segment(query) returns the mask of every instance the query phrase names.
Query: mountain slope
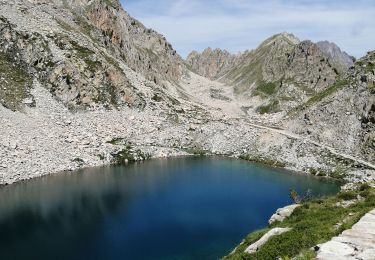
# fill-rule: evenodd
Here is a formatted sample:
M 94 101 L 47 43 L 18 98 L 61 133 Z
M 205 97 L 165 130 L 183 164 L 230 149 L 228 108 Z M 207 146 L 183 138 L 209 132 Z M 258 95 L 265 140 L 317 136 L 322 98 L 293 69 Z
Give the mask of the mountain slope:
M 305 136 L 309 138 L 336 148 L 343 152 L 356 156 L 361 157 L 371 162 L 375 162 L 375 51 L 373 51 L 357 61 L 347 77 L 340 80 L 340 84 L 336 84 L 334 88 L 329 92 L 320 93 L 317 98 L 312 98 L 291 115 L 293 117 L 285 124 L 291 131 Z
M 354 65 L 354 62 L 355 58 L 351 56 L 350 56 L 345 52 L 341 51 L 341 49 L 334 43 L 333 43 L 326 41 L 321 41 L 316 43 L 322 52 L 326 54 L 331 60 L 332 62 L 338 66 L 342 66 L 342 69 L 347 69 Z
M 341 75 L 345 74 L 348 68 L 348 63 L 336 57 L 344 57 L 344 54 L 337 48 L 329 55 L 321 50 L 322 47 L 310 41 L 305 41 L 301 42 L 294 35 L 286 33 L 282 33 L 273 36 L 261 43 L 259 47 L 252 51 L 243 54 L 239 56 L 234 56 L 224 51 L 219 50 L 213 52 L 209 49 L 201 54 L 193 53 L 188 57 L 188 61 L 195 71 L 202 75 L 217 78 L 220 76 L 220 80 L 234 87 L 234 91 L 238 98 L 243 99 L 247 99 L 253 105 L 257 106 L 256 110 L 261 114 L 282 111 L 286 111 L 303 103 L 313 95 L 331 86 Z M 216 64 L 229 64 L 224 69 Z M 217 55 L 222 53 L 226 55 Z
M 13 83 L 17 86 L 17 91 L 6 91 L 0 94 L 0 99 L 3 105 L 15 110 L 22 106 L 22 102 L 26 98 L 32 99 L 29 93 L 33 80 L 37 79 L 53 93 L 57 98 L 70 107 L 94 107 L 98 105 L 103 105 L 107 107 L 115 107 L 123 105 L 141 107 L 145 106 L 145 100 L 135 85 L 124 72 L 130 69 L 159 85 L 165 85 L 179 81 L 182 74 L 182 60 L 172 48 L 165 38 L 154 31 L 146 28 L 140 23 L 128 15 L 122 8 L 118 0 L 105 1 L 97 0 L 90 1 L 86 0 L 73 1 L 61 0 L 48 1 L 36 0 L 11 2 L 2 0 L 0 4 L 0 49 L 3 54 L 2 63 L 4 67 L 15 66 L 21 68 L 17 73 L 22 75 L 26 82 L 17 82 L 14 75 L 9 72 L 6 80 Z
M 239 60 L 243 55 L 240 53 L 236 55 L 232 54 L 225 50 L 217 49 L 206 48 L 201 54 L 195 51 L 191 52 L 188 56 L 186 60 L 187 63 L 193 71 L 200 75 L 208 78 L 213 80 L 218 78 L 226 72 L 233 66 L 239 62 Z

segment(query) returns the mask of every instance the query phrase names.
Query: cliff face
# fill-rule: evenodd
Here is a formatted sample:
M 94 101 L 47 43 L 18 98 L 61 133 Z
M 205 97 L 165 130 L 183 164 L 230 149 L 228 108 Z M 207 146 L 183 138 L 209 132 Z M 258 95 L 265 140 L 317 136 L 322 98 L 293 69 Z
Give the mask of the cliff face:
M 369 161 L 375 161 L 375 66 L 375 52 L 373 51 L 357 61 L 347 76 L 343 77 L 326 91 L 321 93 L 302 105 L 291 115 L 292 119 L 287 124 L 292 131 L 336 148 L 343 152 L 357 156 L 362 156 Z
M 0 1 L 0 24 L 1 28 L 0 37 L 0 49 L 3 54 L 2 67 L 16 66 L 19 71 L 11 73 L 22 74 L 26 82 L 16 82 L 16 77 L 9 72 L 2 75 L 16 85 L 16 91 L 9 91 L 1 94 L 2 104 L 14 110 L 22 106 L 22 99 L 31 98 L 29 90 L 34 79 L 38 79 L 46 87 L 60 100 L 70 107 L 94 107 L 99 104 L 108 107 L 114 107 L 125 105 L 143 107 L 146 102 L 124 72 L 124 68 L 130 69 L 159 85 L 178 82 L 182 74 L 182 60 L 164 37 L 152 30 L 145 27 L 126 13 L 117 0 L 81 0 L 77 1 L 61 0 L 47 1 L 37 0 L 27 1 Z
M 321 51 L 327 55 L 331 60 L 333 64 L 335 64 L 344 70 L 349 68 L 353 66 L 354 64 L 355 58 L 349 55 L 345 52 L 341 51 L 341 49 L 334 43 L 326 41 L 319 41 L 321 42 L 317 42 L 317 44 Z
M 233 66 L 238 63 L 240 58 L 241 58 L 242 54 L 238 54 L 236 55 L 232 54 L 225 50 L 217 49 L 206 48 L 201 54 L 195 51 L 191 52 L 188 56 L 186 60 L 187 64 L 189 65 L 192 70 L 198 74 L 213 80 L 218 78 L 224 74 Z
M 349 63 L 345 60 L 338 58 L 340 53 L 344 56 L 339 49 L 335 49 L 334 54 L 328 56 L 328 51 L 324 53 L 319 45 L 309 41 L 300 42 L 294 35 L 286 33 L 282 33 L 273 36 L 263 42 L 259 47 L 252 51 L 237 56 L 231 55 L 225 51 L 217 50 L 213 51 L 209 49 L 201 54 L 194 52 L 188 56 L 188 62 L 198 74 L 212 78 L 218 78 L 225 83 L 233 86 L 236 95 L 241 98 L 246 98 L 254 103 L 258 104 L 257 112 L 264 113 L 269 113 L 288 110 L 293 108 L 306 101 L 310 97 L 332 85 L 340 75 L 345 74 L 348 68 Z
M 85 166 L 97 166 L 120 161 L 130 155 L 141 160 L 149 156 L 164 156 L 208 153 L 238 157 L 285 166 L 293 170 L 332 173 L 340 166 L 361 179 L 369 177 L 375 179 L 374 166 L 363 161 L 374 162 L 375 105 L 374 100 L 375 61 L 373 51 L 348 70 L 332 61 L 337 53 L 330 55 L 317 45 L 309 41 L 301 42 L 291 34 L 283 33 L 267 39 L 255 50 L 236 55 L 220 50 L 207 49 L 202 54 L 192 53 L 186 63 L 177 55 L 165 38 L 129 16 L 116 0 L 0 0 L 0 104 L 0 120 L 3 127 L 0 132 L 0 183 L 9 183 L 54 172 L 76 169 Z M 189 66 L 195 71 L 216 81 L 197 75 L 189 70 Z

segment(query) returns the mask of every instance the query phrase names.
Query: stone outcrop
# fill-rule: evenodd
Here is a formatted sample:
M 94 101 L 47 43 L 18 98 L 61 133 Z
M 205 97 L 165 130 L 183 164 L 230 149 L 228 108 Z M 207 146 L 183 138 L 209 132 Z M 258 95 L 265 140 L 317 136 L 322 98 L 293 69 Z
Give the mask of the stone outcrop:
M 256 111 L 262 114 L 288 110 L 297 106 L 308 100 L 313 95 L 326 89 L 334 83 L 340 76 L 344 74 L 351 65 L 347 59 L 349 57 L 335 45 L 329 43 L 327 49 L 325 43 L 316 44 L 310 41 L 301 41 L 292 34 L 282 33 L 273 36 L 266 40 L 256 49 L 237 55 L 229 55 L 226 51 L 206 49 L 201 55 L 195 52 L 189 55 L 187 61 L 198 74 L 211 78 L 218 78 L 222 81 L 234 87 L 235 94 L 240 98 L 246 98 L 250 103 L 257 104 Z
M 291 230 L 290 228 L 273 228 L 264 235 L 256 242 L 252 244 L 248 247 L 246 248 L 245 252 L 250 254 L 255 252 L 263 245 L 272 237 L 287 232 Z
M 264 114 L 287 110 L 297 106 L 307 100 L 316 93 L 321 91 L 332 85 L 338 77 L 340 72 L 337 68 L 333 67 L 328 58 L 318 47 L 318 46 L 310 41 L 299 42 L 294 36 L 286 34 L 279 34 L 268 39 L 264 42 L 256 49 L 248 54 L 243 61 L 232 68 L 224 77 L 228 83 L 234 85 L 237 95 L 248 97 L 250 102 L 254 100 L 258 105 L 257 112 Z
M 355 58 L 342 51 L 336 44 L 328 41 L 319 41 L 321 42 L 317 42 L 317 45 L 323 53 L 324 53 L 331 59 L 332 63 L 337 65 L 337 66 L 343 70 L 345 70 L 349 68 L 354 65 Z
M 292 215 L 292 214 L 296 208 L 300 206 L 299 204 L 292 204 L 294 205 L 289 205 L 284 207 L 277 210 L 275 214 L 272 215 L 268 222 L 269 224 L 273 224 L 273 223 L 278 221 L 280 222 L 284 221 L 284 219 Z
M 114 108 L 125 105 L 141 108 L 145 105 L 144 97 L 140 94 L 135 86 L 131 84 L 124 72 L 124 67 L 128 68 L 141 74 L 147 79 L 162 86 L 177 82 L 183 74 L 182 60 L 163 36 L 145 27 L 139 22 L 128 15 L 122 8 L 118 0 L 104 1 L 100 0 L 90 1 L 85 0 L 75 1 L 2 1 L 0 3 L 0 50 L 3 55 L 2 62 L 6 67 L 9 62 L 16 63 L 18 68 L 24 68 L 16 73 L 26 82 L 15 82 L 14 77 L 14 72 L 9 72 L 2 77 L 7 81 L 16 83 L 19 90 L 15 93 L 0 93 L 0 99 L 5 106 L 15 109 L 19 107 L 22 99 L 30 97 L 29 92 L 32 80 L 36 79 L 48 88 L 58 99 L 71 108 L 82 108 L 102 106 Z
M 217 79 L 224 75 L 231 67 L 238 63 L 241 58 L 244 55 L 240 53 L 238 54 L 232 54 L 225 50 L 207 48 L 201 53 L 194 51 L 189 54 L 186 60 L 187 64 L 189 65 L 192 70 L 198 74 L 213 80 L 213 79 Z
M 221 82 L 199 76 L 191 71 L 161 35 L 145 27 L 126 13 L 117 0 L 96 0 L 10 1 L 0 0 L 0 102 L 3 106 L 0 111 L 1 125 L 5 126 L 0 133 L 1 145 L 0 184 L 10 183 L 59 171 L 113 163 L 114 155 L 128 155 L 127 144 L 133 147 L 131 154 L 138 158 L 138 150 L 153 157 L 206 153 L 245 158 L 295 170 L 317 174 L 334 175 L 338 167 L 344 167 L 345 177 L 358 181 L 374 178 L 373 140 L 374 110 L 372 89 L 374 80 L 373 53 L 360 60 L 351 71 L 355 88 L 351 89 L 351 83 L 332 88 L 330 84 L 342 76 L 332 65 L 317 45 L 307 41 L 301 42 L 293 35 L 282 33 L 269 38 L 253 51 L 234 56 L 219 50 L 207 50 L 194 64 L 207 63 L 210 77 L 219 77 Z M 289 108 L 297 108 L 296 113 L 290 115 Z M 221 57 L 219 63 L 215 63 L 215 57 Z M 311 97 L 315 102 L 304 102 Z
M 257 49 L 236 55 L 220 50 L 207 49 L 201 54 L 195 52 L 190 55 L 187 62 L 183 61 L 164 37 L 128 15 L 122 8 L 118 0 L 0 0 L 0 186 L 53 173 L 76 170 L 80 168 L 141 161 L 148 158 L 198 154 L 212 154 L 240 158 L 286 168 L 291 170 L 361 182 L 375 179 L 375 51 L 370 52 L 351 66 L 345 55 L 334 46 L 302 41 L 287 33 L 278 34 L 264 41 Z M 373 234 L 363 227 L 372 228 L 374 217 L 373 211 L 351 229 L 321 247 L 322 254 L 335 255 L 336 248 L 341 248 L 345 256 L 354 255 L 366 259 L 374 253 L 372 244 Z M 277 228 L 270 231 L 257 242 L 248 248 L 247 252 L 255 252 L 272 236 L 287 232 L 288 228 Z M 297 205 L 279 209 L 269 222 L 281 221 L 290 215 Z M 339 62 L 347 62 L 346 66 L 339 66 Z
M 328 146 L 337 147 L 340 151 L 364 158 L 369 161 L 375 161 L 375 152 L 374 133 L 375 129 L 373 116 L 374 112 L 374 107 L 375 87 L 374 89 L 375 75 L 374 67 L 375 61 L 375 52 L 369 52 L 366 56 L 358 60 L 348 76 L 343 78 L 337 82 L 330 88 L 330 92 L 323 92 L 314 100 L 302 105 L 288 121 L 285 126 L 292 131 L 306 136 L 315 141 L 323 142 Z M 337 162 L 337 166 L 345 164 L 345 162 Z
M 354 259 L 371 260 L 375 258 L 375 209 L 363 216 L 351 229 L 345 231 L 340 235 L 336 237 L 332 238 L 332 240 L 323 244 L 319 246 L 319 248 L 316 259 L 320 260 L 341 259 Z

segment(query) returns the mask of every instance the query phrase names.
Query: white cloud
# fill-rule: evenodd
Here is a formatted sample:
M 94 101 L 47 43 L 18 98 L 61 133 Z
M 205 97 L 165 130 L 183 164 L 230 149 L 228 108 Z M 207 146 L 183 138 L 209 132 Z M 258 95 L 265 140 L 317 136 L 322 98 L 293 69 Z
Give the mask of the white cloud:
M 182 56 L 186 56 L 193 49 L 201 50 L 209 46 L 224 48 L 234 52 L 254 48 L 262 41 L 272 35 L 284 31 L 292 32 L 301 39 L 310 39 L 314 41 L 325 40 L 336 42 L 342 49 L 355 56 L 361 56 L 371 49 L 375 49 L 375 1 L 364 0 L 354 1 L 329 1 L 317 0 L 313 1 L 299 0 L 288 1 L 278 0 L 209 0 L 205 1 L 199 0 L 162 0 L 156 5 L 156 1 L 146 0 L 135 0 L 135 2 L 128 0 L 124 7 L 133 15 L 147 26 L 151 27 L 164 34 Z M 153 4 L 158 6 L 149 7 Z

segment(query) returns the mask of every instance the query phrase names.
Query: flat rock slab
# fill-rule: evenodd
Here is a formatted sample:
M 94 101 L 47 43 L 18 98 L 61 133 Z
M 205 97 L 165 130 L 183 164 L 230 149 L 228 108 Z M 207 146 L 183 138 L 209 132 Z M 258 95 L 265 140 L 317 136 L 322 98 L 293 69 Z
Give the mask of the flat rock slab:
M 248 247 L 245 251 L 246 253 L 250 253 L 250 254 L 255 252 L 263 245 L 272 237 L 286 232 L 292 230 L 289 228 L 273 228 L 264 235 L 257 241 Z
M 321 260 L 344 259 L 371 260 L 375 260 L 375 209 L 361 218 L 359 222 L 354 225 L 351 229 L 345 231 L 340 235 L 321 245 L 317 255 L 317 259 Z
M 272 215 L 269 221 L 269 224 L 271 224 L 277 221 L 278 221 L 282 222 L 285 218 L 289 217 L 294 211 L 294 210 L 301 205 L 298 204 L 295 204 L 291 205 L 281 208 L 278 209 L 275 214 Z

